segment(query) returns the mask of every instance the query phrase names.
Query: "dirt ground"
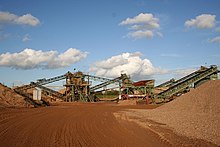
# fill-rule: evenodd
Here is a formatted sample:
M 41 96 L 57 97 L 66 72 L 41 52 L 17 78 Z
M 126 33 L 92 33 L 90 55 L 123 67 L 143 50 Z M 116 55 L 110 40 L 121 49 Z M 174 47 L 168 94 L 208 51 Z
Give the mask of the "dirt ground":
M 88 104 L 76 103 L 63 103 L 56 106 L 53 106 L 41 108 L 18 108 L 14 109 L 10 108 L 0 108 L 0 146 L 5 147 L 9 147 L 16 146 L 20 147 L 31 146 L 59 146 L 57 147 L 66 146 L 133 146 L 156 146 L 154 147 L 163 146 L 216 146 L 203 140 L 190 139 L 186 137 L 177 135 L 167 128 L 162 127 L 158 124 L 149 120 L 145 120 L 144 124 L 149 124 L 144 127 L 126 118 L 126 116 L 116 113 L 129 109 L 152 109 L 157 106 L 143 106 L 133 105 L 129 106 L 123 105 L 123 106 L 112 103 L 105 104 L 105 103 L 96 104 L 92 103 Z
M 220 146 L 220 106 L 219 108 L 220 102 L 220 80 L 213 81 L 209 81 L 203 84 L 195 89 L 191 89 L 191 91 L 179 97 L 174 100 L 159 107 L 155 109 L 147 110 L 132 110 L 121 112 L 132 120 L 131 116 L 135 118 L 133 121 L 141 120 L 142 122 L 146 119 L 155 121 L 159 123 L 166 124 L 162 126 L 171 127 L 173 131 L 178 134 L 192 138 L 202 139 L 213 143 Z

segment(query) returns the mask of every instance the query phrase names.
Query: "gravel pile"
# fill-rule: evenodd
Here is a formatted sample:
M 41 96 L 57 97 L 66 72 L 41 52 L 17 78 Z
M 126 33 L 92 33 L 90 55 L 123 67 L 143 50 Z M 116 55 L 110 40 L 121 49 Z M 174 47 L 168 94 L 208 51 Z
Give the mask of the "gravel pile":
M 151 119 L 157 122 L 165 124 L 179 134 L 193 138 L 203 139 L 218 145 L 220 147 L 220 79 L 215 81 L 209 81 L 197 88 L 192 90 L 188 93 L 179 97 L 172 101 L 164 105 L 153 110 L 133 110 L 136 115 L 140 117 L 145 118 Z
M 31 105 L 27 103 L 24 99 L 24 97 L 16 93 L 10 88 L 0 83 L 0 107 L 31 107 Z

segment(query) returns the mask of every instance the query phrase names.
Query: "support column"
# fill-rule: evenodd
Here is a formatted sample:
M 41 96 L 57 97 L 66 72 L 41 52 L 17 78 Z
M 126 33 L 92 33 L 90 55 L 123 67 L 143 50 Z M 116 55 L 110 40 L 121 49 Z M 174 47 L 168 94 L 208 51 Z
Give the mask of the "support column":
M 72 95 L 71 99 L 72 97 L 71 101 L 73 101 L 75 97 L 74 86 L 73 84 L 72 87 Z
M 121 82 L 119 82 L 119 100 L 123 99 L 121 97 Z

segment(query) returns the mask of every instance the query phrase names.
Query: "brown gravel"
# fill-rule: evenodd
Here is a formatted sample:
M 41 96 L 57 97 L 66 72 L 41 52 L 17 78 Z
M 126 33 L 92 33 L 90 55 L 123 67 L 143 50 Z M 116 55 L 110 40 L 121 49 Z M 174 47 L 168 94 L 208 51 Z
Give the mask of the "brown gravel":
M 209 81 L 205 83 L 196 89 L 191 90 L 190 92 L 177 98 L 171 102 L 152 110 L 133 110 L 125 112 L 128 116 L 133 117 L 135 116 L 142 119 L 150 119 L 159 123 L 167 124 L 165 126 L 170 128 L 175 132 L 182 135 L 192 138 L 202 139 L 213 143 L 220 146 L 220 79 L 215 81 Z
M 8 107 L 30 107 L 31 105 L 27 103 L 24 99 L 24 97 L 16 93 L 10 88 L 0 83 L 0 106 L 1 108 Z

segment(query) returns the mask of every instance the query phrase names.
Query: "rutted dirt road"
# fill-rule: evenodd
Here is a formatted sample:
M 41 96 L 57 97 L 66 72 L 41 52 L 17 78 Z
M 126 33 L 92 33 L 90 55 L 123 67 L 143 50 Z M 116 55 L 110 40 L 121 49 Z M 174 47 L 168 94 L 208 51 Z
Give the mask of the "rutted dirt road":
M 153 132 L 152 129 L 143 128 L 135 123 L 121 119 L 122 120 L 117 120 L 113 113 L 124 110 L 131 107 L 131 106 L 117 106 L 114 104 L 83 104 L 75 103 L 73 104 L 68 104 L 43 108 L 29 109 L 0 109 L 0 146 L 5 147 L 19 146 L 23 147 L 28 146 L 28 147 L 41 146 L 56 146 L 60 147 L 65 146 L 172 146 L 170 145 L 184 146 L 184 142 L 191 142 L 187 145 L 211 145 L 201 140 L 194 140 L 178 136 L 169 131 L 165 131 L 157 127 Z M 157 131 L 159 132 L 168 133 L 170 137 L 170 141 L 163 140 L 158 134 Z M 169 143 L 174 141 L 174 145 Z M 132 106 L 134 108 L 138 106 Z M 142 105 L 137 107 L 143 107 Z

